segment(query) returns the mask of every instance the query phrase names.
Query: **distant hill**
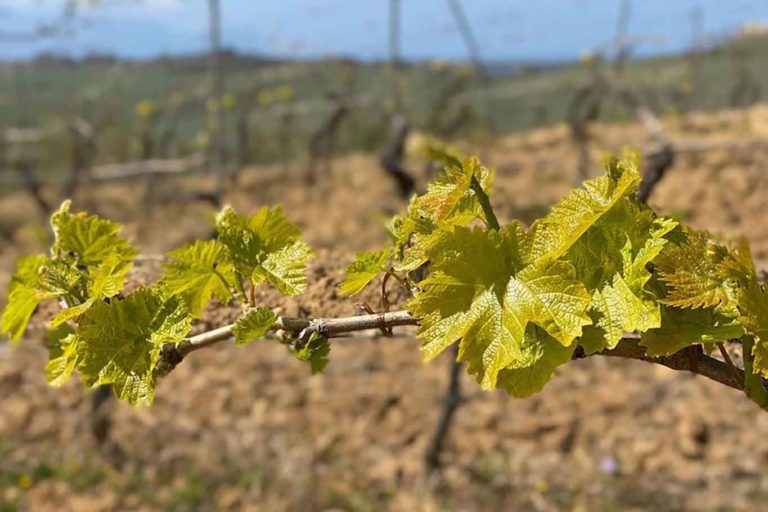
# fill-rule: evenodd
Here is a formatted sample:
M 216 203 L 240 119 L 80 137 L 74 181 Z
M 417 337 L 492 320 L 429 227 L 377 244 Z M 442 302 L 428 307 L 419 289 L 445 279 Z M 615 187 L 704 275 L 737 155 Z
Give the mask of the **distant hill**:
M 163 113 L 176 104 L 179 130 L 173 152 L 185 152 L 200 142 L 207 118 L 205 95 L 208 62 L 205 54 L 144 60 L 122 61 L 103 54 L 80 60 L 65 59 L 48 55 L 21 64 L 0 63 L 0 129 L 16 126 L 46 127 L 64 116 L 76 115 L 94 122 L 104 135 L 99 160 L 111 161 L 138 157 L 136 136 L 143 127 L 135 109 L 139 102 L 155 102 Z M 329 116 L 328 98 L 350 93 L 357 100 L 337 140 L 340 150 L 380 148 L 386 135 L 385 113 L 391 105 L 392 86 L 389 67 L 384 63 L 356 63 L 345 59 L 291 62 L 227 52 L 224 59 L 227 91 L 237 100 L 227 115 L 228 151 L 237 152 L 236 137 L 245 104 L 254 105 L 250 118 L 253 158 L 270 161 L 280 156 L 274 141 L 290 132 L 295 153 L 303 151 L 310 136 Z M 563 121 L 574 93 L 589 77 L 590 69 L 579 63 L 494 63 L 489 66 L 490 78 L 487 82 L 473 76 L 468 66 L 442 62 L 403 63 L 400 83 L 404 107 L 414 125 L 429 130 L 442 130 L 452 136 L 468 136 L 486 129 L 489 116 L 497 131 L 510 132 Z M 629 61 L 626 74 L 650 106 L 662 115 L 686 109 L 716 110 L 748 102 L 768 100 L 768 37 L 755 29 L 696 57 L 677 55 Z M 274 113 L 290 111 L 285 105 L 274 106 L 276 98 L 272 93 L 280 88 L 303 107 L 288 118 Z M 602 120 L 622 120 L 631 115 L 618 105 L 609 105 L 600 113 Z

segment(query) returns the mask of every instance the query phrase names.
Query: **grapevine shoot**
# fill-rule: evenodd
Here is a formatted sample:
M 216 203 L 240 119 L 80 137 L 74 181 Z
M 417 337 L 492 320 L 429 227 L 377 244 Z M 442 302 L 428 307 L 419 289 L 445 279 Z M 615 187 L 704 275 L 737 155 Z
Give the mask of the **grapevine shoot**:
M 49 252 L 18 259 L 0 329 L 15 342 L 20 340 L 40 303 L 51 300 L 60 307 L 48 324 L 49 359 L 45 369 L 49 383 L 60 387 L 76 371 L 87 387 L 111 385 L 117 397 L 135 405 L 152 403 L 157 382 L 193 351 L 232 338 L 239 345 L 274 337 L 315 373 L 327 366 L 333 337 L 354 331 L 414 325 L 426 361 L 458 343 L 458 358 L 483 389 L 505 389 L 511 396 L 527 397 L 541 390 L 560 366 L 572 360 L 593 355 L 623 356 L 690 370 L 746 392 L 761 408 L 768 409 L 763 377 L 768 377 L 768 291 L 759 281 L 748 245 L 742 240 L 723 240 L 658 214 L 638 199 L 639 175 L 637 157 L 630 154 L 608 161 L 605 174 L 585 182 L 527 228 L 519 220 L 501 224 L 490 203 L 494 173 L 474 158 L 461 160 L 449 154 L 439 154 L 446 167 L 424 194 L 412 197 L 406 212 L 395 217 L 388 226 L 392 243 L 378 251 L 358 253 L 339 289 L 342 295 L 356 295 L 378 279 L 405 288 L 410 297 L 403 311 L 386 311 L 345 318 L 311 319 L 282 317 L 267 304 L 255 304 L 254 289 L 267 285 L 286 295 L 300 295 L 307 287 L 306 263 L 314 253 L 279 207 L 264 207 L 249 217 L 226 207 L 216 216 L 216 239 L 194 242 L 169 252 L 164 259 L 164 272 L 157 282 L 125 293 L 127 275 L 138 253 L 120 233 L 120 225 L 93 215 L 72 212 L 67 200 L 51 218 L 54 240 Z M 212 302 L 241 305 L 243 315 L 233 324 L 192 336 L 192 328 Z M 743 346 L 744 371 L 734 366 L 724 348 L 725 341 Z M 718 349 L 725 363 L 708 356 Z

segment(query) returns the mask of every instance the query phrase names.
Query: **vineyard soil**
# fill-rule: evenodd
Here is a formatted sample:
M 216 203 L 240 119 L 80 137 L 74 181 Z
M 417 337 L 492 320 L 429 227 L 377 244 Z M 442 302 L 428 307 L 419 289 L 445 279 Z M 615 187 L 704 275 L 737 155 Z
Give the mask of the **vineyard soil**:
M 422 455 L 437 416 L 447 377 L 447 356 L 423 366 L 416 343 L 405 328 L 394 338 L 334 340 L 330 365 L 322 375 L 312 377 L 276 343 L 262 342 L 245 347 L 220 346 L 193 354 L 159 385 L 152 409 L 136 409 L 124 404 L 109 403 L 112 427 L 108 440 L 99 447 L 90 432 L 91 399 L 75 378 L 59 391 L 45 385 L 41 325 L 50 311 L 40 311 L 28 341 L 17 348 L 0 344 L 0 508 L 14 502 L 29 510 L 188 509 L 279 510 L 381 510 L 492 509 L 527 510 L 757 509 L 768 497 L 768 448 L 760 448 L 768 432 L 768 417 L 736 391 L 699 378 L 638 362 L 591 359 L 564 366 L 542 393 L 525 400 L 511 399 L 501 392 L 487 393 L 463 375 L 466 399 L 446 446 L 444 471 L 428 480 L 422 476 Z M 334 173 L 310 191 L 302 186 L 302 168 L 286 174 L 278 167 L 249 169 L 227 198 L 240 211 L 253 211 L 261 205 L 281 203 L 319 253 L 310 265 L 308 293 L 287 299 L 264 287 L 256 300 L 293 316 L 338 316 L 358 313 L 360 301 L 379 308 L 374 289 L 355 299 L 338 298 L 335 290 L 356 250 L 376 248 L 386 239 L 382 221 L 403 207 L 372 155 L 351 155 L 336 161 Z M 696 227 L 748 237 L 759 267 L 768 268 L 768 149 L 744 148 L 745 139 L 768 136 L 768 107 L 712 115 L 696 114 L 667 122 L 672 140 L 737 146 L 682 154 L 650 200 L 660 212 L 674 212 Z M 536 217 L 575 183 L 576 153 L 563 126 L 497 140 L 481 157 L 498 169 L 493 203 L 503 219 Z M 102 185 L 97 194 L 75 199 L 75 206 L 126 223 L 126 232 L 144 254 L 157 254 L 209 233 L 213 212 L 205 203 L 169 203 L 145 208 L 143 184 Z M 0 227 L 14 239 L 0 245 L 0 285 L 4 290 L 16 255 L 38 250 L 42 232 L 28 224 L 36 215 L 29 199 L 17 194 L 0 199 Z M 618 150 L 627 142 L 646 146 L 650 142 L 640 125 L 595 127 L 595 160 L 601 150 Z M 130 273 L 133 285 L 158 277 L 159 261 L 145 259 Z M 220 308 L 204 317 L 211 328 L 234 319 L 238 311 Z M 162 186 L 192 191 L 206 185 L 203 179 L 187 179 Z M 393 292 L 392 301 L 401 305 L 405 298 Z

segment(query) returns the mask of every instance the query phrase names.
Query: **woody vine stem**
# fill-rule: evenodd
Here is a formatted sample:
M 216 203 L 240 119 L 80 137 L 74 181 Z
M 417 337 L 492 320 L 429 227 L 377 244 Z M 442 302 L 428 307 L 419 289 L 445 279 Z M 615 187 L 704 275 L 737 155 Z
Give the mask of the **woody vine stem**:
M 691 357 L 686 348 L 669 356 L 654 357 L 647 356 L 645 348 L 639 344 L 637 336 L 626 335 L 614 349 L 607 349 L 588 355 L 580 348 L 576 350 L 573 356 L 574 361 L 595 355 L 626 358 L 658 364 L 677 371 L 688 371 L 737 390 L 743 390 L 745 386 L 745 373 L 743 369 L 733 366 L 728 357 L 723 361 L 704 354 L 698 354 L 695 365 L 691 365 Z M 312 319 L 288 317 L 279 317 L 271 330 L 279 337 L 307 339 L 312 334 L 328 338 L 342 337 L 346 334 L 373 329 L 387 331 L 396 327 L 419 325 L 419 320 L 413 317 L 408 311 L 401 310 L 391 312 L 335 318 L 322 318 Z M 180 343 L 164 345 L 160 354 L 156 372 L 157 377 L 167 375 L 190 353 L 205 347 L 229 340 L 233 335 L 234 323 L 183 339 Z M 763 387 L 768 389 L 768 379 L 759 379 Z M 768 404 L 759 404 L 763 409 L 768 410 Z
M 329 340 L 369 329 L 388 337 L 396 327 L 417 326 L 425 357 L 431 359 L 450 347 L 485 389 L 501 388 L 520 398 L 538 392 L 559 365 L 595 354 L 641 360 L 695 373 L 744 392 L 763 409 L 768 410 L 768 291 L 760 280 L 746 241 L 716 241 L 711 235 L 657 214 L 641 200 L 637 191 L 641 178 L 636 154 L 609 160 L 604 173 L 567 194 L 550 212 L 527 227 L 515 219 L 501 227 L 489 200 L 493 172 L 471 157 L 462 161 L 444 152 L 435 156 L 446 163 L 445 171 L 387 225 L 393 242 L 379 251 L 357 253 L 337 291 L 342 296 L 355 296 L 381 277 L 382 313 L 368 309 L 357 317 L 307 319 L 287 317 L 255 303 L 253 290 L 264 282 L 285 296 L 297 296 L 307 289 L 307 262 L 314 254 L 297 227 L 286 218 L 280 207 L 263 207 L 249 217 L 226 207 L 216 216 L 216 239 L 195 241 L 169 252 L 158 281 L 125 294 L 121 293 L 138 251 L 118 233 L 120 225 L 84 212 L 72 212 L 67 200 L 51 218 L 54 240 L 49 253 L 20 257 L 9 288 L 9 299 L 0 322 L 0 331 L 19 341 L 39 303 L 54 299 L 67 305 L 50 322 L 46 375 L 51 385 L 63 385 L 76 370 L 88 387 L 111 383 L 118 397 L 136 405 L 152 403 L 157 378 L 171 372 L 190 352 L 232 338 L 240 345 L 266 337 L 279 339 L 297 359 L 308 362 L 314 374 L 328 364 Z M 192 337 L 188 334 L 213 300 L 220 304 L 239 303 L 243 310 L 236 322 Z M 401 311 L 389 311 L 385 285 L 393 279 L 413 293 Z M 458 362 L 453 361 L 446 410 L 454 410 L 458 399 Z M 722 343 L 732 339 L 743 346 L 743 369 L 735 367 Z

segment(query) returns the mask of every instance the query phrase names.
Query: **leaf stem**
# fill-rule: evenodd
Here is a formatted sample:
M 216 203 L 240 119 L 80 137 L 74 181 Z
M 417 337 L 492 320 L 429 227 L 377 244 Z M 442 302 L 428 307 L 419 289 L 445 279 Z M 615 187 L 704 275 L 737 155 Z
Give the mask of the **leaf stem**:
M 234 301 L 237 301 L 238 299 L 237 295 L 232 291 L 232 286 L 227 280 L 225 276 L 218 271 L 219 270 L 214 269 L 214 273 L 220 280 L 225 287 L 230 293 Z
M 243 304 L 247 304 L 248 302 L 247 295 L 245 291 L 242 275 L 236 271 L 235 274 L 235 284 L 236 288 L 240 294 L 241 299 L 240 299 Z
M 722 341 L 717 343 L 718 348 L 732 375 L 739 388 L 743 390 L 744 388 L 742 381 L 739 376 L 738 372 L 727 351 Z
M 407 281 L 396 273 L 393 269 L 389 268 L 385 268 L 385 273 L 390 276 L 394 279 L 406 290 L 410 291 L 411 289 L 408 285 Z
M 483 210 L 485 218 L 485 221 L 489 229 L 496 230 L 496 231 L 500 230 L 500 225 L 490 202 L 489 196 L 487 194 L 483 189 L 480 183 L 473 174 L 470 187 L 474 191 Z

